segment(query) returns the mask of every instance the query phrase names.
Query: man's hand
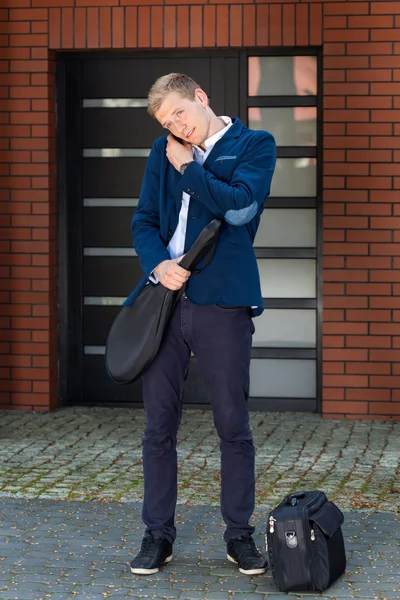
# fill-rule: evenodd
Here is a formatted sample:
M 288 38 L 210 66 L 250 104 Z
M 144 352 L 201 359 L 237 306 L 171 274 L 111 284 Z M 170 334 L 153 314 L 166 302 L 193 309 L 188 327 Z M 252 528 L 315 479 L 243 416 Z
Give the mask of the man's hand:
M 192 145 L 188 142 L 181 141 L 182 143 L 178 142 L 170 133 L 167 138 L 166 154 L 169 161 L 174 167 L 175 169 L 179 171 L 181 165 L 193 161 L 193 154 Z
M 174 291 L 179 290 L 187 281 L 190 275 L 190 271 L 185 270 L 177 264 L 181 261 L 182 257 L 181 256 L 174 259 L 162 261 L 154 270 L 157 275 L 160 282 L 164 287 Z

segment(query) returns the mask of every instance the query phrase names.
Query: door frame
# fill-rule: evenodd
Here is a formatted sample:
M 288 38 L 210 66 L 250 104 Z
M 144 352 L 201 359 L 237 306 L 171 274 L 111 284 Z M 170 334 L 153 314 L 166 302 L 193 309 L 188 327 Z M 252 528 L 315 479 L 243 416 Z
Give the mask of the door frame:
M 59 273 L 58 288 L 58 345 L 59 367 L 59 405 L 90 404 L 82 401 L 83 335 L 83 300 L 82 203 L 81 178 L 82 150 L 81 61 L 87 58 L 106 59 L 137 58 L 183 58 L 182 50 L 161 51 L 157 49 L 148 51 L 122 51 L 58 52 L 56 58 L 57 140 L 57 172 Z M 247 124 L 247 85 L 239 86 L 240 82 L 247 82 L 247 56 L 282 56 L 313 55 L 317 57 L 317 196 L 316 297 L 315 303 L 317 336 L 315 353 L 316 365 L 316 411 L 320 413 L 322 408 L 322 188 L 322 109 L 322 56 L 319 48 L 273 48 L 258 48 L 185 50 L 185 58 L 231 58 L 238 62 L 239 69 L 232 71 L 228 86 L 238 89 L 237 100 L 237 114 L 243 123 Z M 255 398 L 251 403 L 251 409 L 267 410 L 265 398 Z M 216 81 L 225 99 L 228 94 L 226 78 L 221 80 Z M 269 410 L 279 410 L 279 398 L 270 400 Z M 255 350 L 251 356 L 268 357 L 269 353 Z M 294 348 L 289 356 L 306 358 L 304 351 L 299 354 Z M 207 405 L 189 404 L 192 408 L 199 406 L 205 409 Z M 71 230 L 74 234 L 75 245 L 71 243 Z M 277 357 L 281 354 L 277 348 L 273 354 Z M 137 403 L 128 404 L 122 406 L 141 406 Z M 284 148 L 278 155 L 285 156 Z

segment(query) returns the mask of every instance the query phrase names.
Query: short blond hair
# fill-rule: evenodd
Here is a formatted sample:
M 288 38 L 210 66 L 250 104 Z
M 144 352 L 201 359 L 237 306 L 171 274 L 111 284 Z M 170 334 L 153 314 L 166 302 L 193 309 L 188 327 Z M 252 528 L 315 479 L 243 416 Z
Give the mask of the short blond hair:
M 147 112 L 153 117 L 155 117 L 155 113 L 159 110 L 167 93 L 176 92 L 184 98 L 194 100 L 195 96 L 195 90 L 201 87 L 190 77 L 184 74 L 178 73 L 171 73 L 158 78 L 151 88 L 148 95 L 148 105 Z

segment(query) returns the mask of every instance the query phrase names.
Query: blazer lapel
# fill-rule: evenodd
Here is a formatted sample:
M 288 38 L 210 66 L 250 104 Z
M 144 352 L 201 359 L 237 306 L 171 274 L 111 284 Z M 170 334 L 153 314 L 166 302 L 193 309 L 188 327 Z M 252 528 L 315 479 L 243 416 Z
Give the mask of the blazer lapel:
M 240 135 L 244 126 L 238 118 L 233 118 L 233 124 L 214 146 L 203 165 L 205 169 L 208 169 L 215 160 L 220 156 L 229 154 L 229 149 L 234 142 Z

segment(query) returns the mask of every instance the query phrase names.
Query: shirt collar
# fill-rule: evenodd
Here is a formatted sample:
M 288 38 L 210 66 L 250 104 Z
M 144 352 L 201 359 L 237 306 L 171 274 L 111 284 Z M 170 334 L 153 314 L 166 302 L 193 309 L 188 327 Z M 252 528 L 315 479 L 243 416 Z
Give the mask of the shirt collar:
M 217 117 L 225 123 L 225 127 L 221 130 L 217 132 L 207 139 L 205 141 L 205 150 L 199 147 L 194 145 L 193 147 L 196 151 L 204 153 L 214 146 L 217 141 L 219 141 L 232 125 L 233 123 L 231 118 L 227 116 L 221 116 Z

